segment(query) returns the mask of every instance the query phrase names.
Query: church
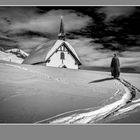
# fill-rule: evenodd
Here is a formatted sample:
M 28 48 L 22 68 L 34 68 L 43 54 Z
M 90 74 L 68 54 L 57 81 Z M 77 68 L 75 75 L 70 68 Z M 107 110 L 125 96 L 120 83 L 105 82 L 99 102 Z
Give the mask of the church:
M 56 67 L 64 68 L 75 69 L 79 69 L 79 67 L 81 64 L 80 60 L 76 52 L 72 46 L 66 41 L 66 36 L 64 30 L 63 17 L 61 17 L 60 28 L 59 34 L 58 35 L 58 39 L 56 40 L 51 40 L 44 43 L 35 48 L 31 53 L 23 62 L 23 64 L 40 65 Z

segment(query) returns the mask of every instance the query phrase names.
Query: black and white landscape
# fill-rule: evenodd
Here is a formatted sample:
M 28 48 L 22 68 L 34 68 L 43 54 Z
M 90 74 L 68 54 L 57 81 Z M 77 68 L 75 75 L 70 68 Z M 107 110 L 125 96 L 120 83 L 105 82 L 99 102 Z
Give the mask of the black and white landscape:
M 140 117 L 140 54 L 140 7 L 128 6 L 85 6 L 81 7 L 75 6 L 53 6 L 11 7 L 1 6 L 0 9 L 0 123 L 3 124 L 27 123 L 32 124 L 74 124 L 117 123 L 140 123 L 139 117 Z M 114 53 L 116 52 L 120 61 L 121 71 L 120 77 L 118 79 L 114 79 L 111 75 L 110 68 L 110 64 Z M 49 64 L 55 60 L 59 62 L 59 58 L 63 65 L 56 63 Z M 51 66 L 57 64 L 57 66 Z M 65 61 L 69 58 L 67 62 Z M 71 69 L 71 64 L 73 64 Z

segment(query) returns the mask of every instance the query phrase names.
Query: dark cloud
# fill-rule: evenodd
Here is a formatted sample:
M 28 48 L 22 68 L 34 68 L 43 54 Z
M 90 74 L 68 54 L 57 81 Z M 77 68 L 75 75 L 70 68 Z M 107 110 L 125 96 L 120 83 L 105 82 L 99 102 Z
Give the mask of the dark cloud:
M 48 12 L 38 16 L 35 17 L 37 18 L 30 18 L 28 21 L 24 22 L 16 22 L 11 25 L 10 26 L 10 30 L 12 30 L 14 32 L 19 32 L 24 29 L 24 30 L 28 30 L 33 31 L 44 33 L 55 33 L 55 34 L 59 32 L 60 16 L 63 15 L 65 27 L 66 33 L 67 31 L 80 30 L 82 28 L 83 28 L 90 22 L 91 18 L 88 16 L 80 14 L 78 14 L 71 10 L 50 10 Z
M 105 15 L 105 22 L 108 22 L 115 19 L 116 18 L 120 16 L 127 17 L 134 13 L 136 9 L 136 7 L 130 6 L 105 6 L 107 7 L 103 7 L 99 9 L 98 8 L 98 13 L 104 13 Z
M 0 7 L 0 47 L 6 49 L 14 47 L 18 47 L 29 53 L 37 46 L 42 43 L 48 40 L 52 39 L 56 39 L 59 31 L 60 16 L 63 15 L 64 19 L 65 28 L 68 41 L 73 45 L 80 56 L 82 61 L 85 65 L 103 65 L 109 66 L 110 60 L 114 52 L 120 52 L 121 61 L 123 65 L 136 65 L 140 59 L 139 53 L 140 43 L 140 27 L 139 29 L 140 21 L 140 8 L 135 6 L 93 6 L 80 7 L 76 6 L 66 7 L 60 6 L 46 7 L 48 6 L 40 7 Z

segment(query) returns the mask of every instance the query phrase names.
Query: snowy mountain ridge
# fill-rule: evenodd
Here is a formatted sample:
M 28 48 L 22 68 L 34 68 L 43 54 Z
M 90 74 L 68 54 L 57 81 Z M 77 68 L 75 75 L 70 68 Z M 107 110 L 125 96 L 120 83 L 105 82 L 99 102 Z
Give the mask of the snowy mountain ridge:
M 16 63 L 20 63 L 20 65 L 23 61 L 25 57 L 26 58 L 29 54 L 20 49 L 16 48 L 11 49 L 7 50 L 2 50 L 1 48 L 0 53 L 0 60 L 8 61 Z
M 28 54 L 22 50 L 17 48 L 15 48 L 7 50 L 4 52 L 14 54 L 18 57 L 24 58 L 28 56 L 30 54 Z
M 10 53 L 6 53 L 2 51 L 0 51 L 0 60 L 8 61 L 16 63 L 22 63 L 23 62 L 23 58 L 18 57 L 14 54 Z

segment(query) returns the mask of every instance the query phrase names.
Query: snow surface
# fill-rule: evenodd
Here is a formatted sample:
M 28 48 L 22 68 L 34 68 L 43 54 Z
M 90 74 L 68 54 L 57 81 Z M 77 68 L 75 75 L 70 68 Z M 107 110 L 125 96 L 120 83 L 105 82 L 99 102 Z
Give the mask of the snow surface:
M 90 121 L 90 117 L 94 116 L 99 115 L 96 119 L 103 118 L 107 115 L 106 111 L 110 112 L 114 112 L 116 109 L 120 109 L 120 107 L 125 105 L 125 101 L 130 98 L 130 91 L 122 84 L 116 80 L 110 78 L 110 73 L 106 72 L 91 71 L 81 70 L 76 70 L 59 68 L 40 66 L 36 66 L 21 64 L 16 64 L 8 62 L 0 63 L 0 123 L 38 123 L 40 122 L 44 123 L 49 122 L 46 120 L 55 120 L 61 116 L 71 117 L 74 112 L 78 112 L 78 116 L 87 115 L 87 118 L 82 120 L 82 123 L 86 123 Z M 140 75 L 138 74 L 121 74 L 131 80 L 134 83 L 139 81 Z M 81 123 L 79 119 L 76 123 Z M 111 107 L 107 106 L 111 104 Z
M 74 70 L 57 68 L 40 66 L 34 66 L 21 64 L 5 63 L 0 63 L 0 114 L 1 112 L 0 119 L 0 123 L 32 123 L 55 116 L 59 114 L 64 113 L 69 111 L 85 109 L 85 108 L 98 107 L 106 103 L 110 97 L 114 96 L 114 94 L 119 89 L 123 92 L 121 86 L 116 85 L 116 83 L 111 80 L 105 81 L 101 83 L 89 83 L 98 79 L 103 79 L 110 76 L 109 73 L 87 71 L 81 70 Z M 118 99 L 121 95 L 115 95 Z M 104 88 L 104 90 L 101 89 Z
M 111 113 L 112 113 L 124 106 L 125 106 L 130 99 L 131 98 L 131 94 L 129 90 L 124 86 L 125 92 L 125 93 L 120 100 L 117 101 L 111 104 L 105 106 L 97 110 L 93 111 L 89 111 L 85 113 L 75 114 L 72 115 L 67 117 L 61 118 L 60 116 L 60 118 L 50 122 L 52 124 L 74 124 L 72 123 L 77 124 L 83 124 L 92 123 L 96 121 L 105 117 Z
M 132 101 L 135 97 L 132 95 L 137 93 L 140 90 L 133 85 L 127 81 L 122 79 L 119 79 L 118 82 L 122 83 L 124 85 L 125 93 L 120 100 L 116 101 L 115 102 L 100 108 L 94 111 L 90 110 L 88 112 L 82 113 L 74 113 L 71 115 L 66 116 L 68 117 L 56 116 L 58 117 L 57 120 L 54 116 L 52 119 L 42 120 L 51 124 L 86 124 L 90 123 L 91 124 L 99 121 L 102 120 L 107 117 L 113 114 L 115 114 L 112 116 L 117 116 L 124 113 L 131 111 L 139 107 L 140 107 L 140 99 L 135 99 L 137 100 Z M 125 106 L 130 102 L 131 102 L 130 106 L 126 107 Z M 136 104 L 131 104 L 134 103 Z

